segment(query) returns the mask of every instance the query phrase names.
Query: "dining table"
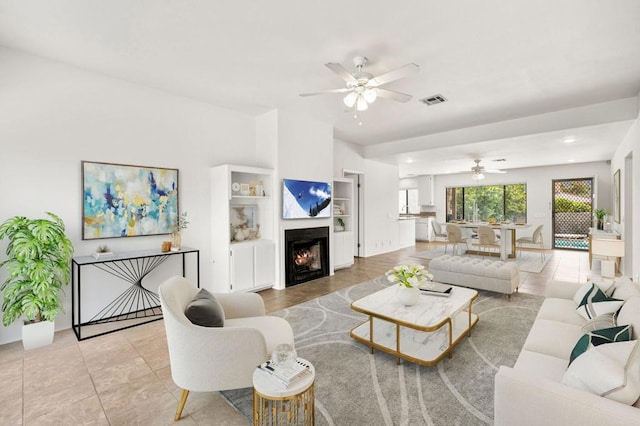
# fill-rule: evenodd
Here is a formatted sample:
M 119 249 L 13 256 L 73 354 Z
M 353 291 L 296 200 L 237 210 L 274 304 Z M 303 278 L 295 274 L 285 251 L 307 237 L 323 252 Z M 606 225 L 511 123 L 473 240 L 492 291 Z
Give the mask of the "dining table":
M 485 222 L 480 222 L 476 223 L 470 222 L 452 221 L 448 222 L 461 228 L 470 230 L 476 228 L 480 225 L 484 225 L 500 231 L 500 259 L 503 260 L 516 257 L 516 231 L 529 228 L 531 225 L 526 223 L 502 222 L 493 223 Z M 474 251 L 466 251 L 472 253 Z

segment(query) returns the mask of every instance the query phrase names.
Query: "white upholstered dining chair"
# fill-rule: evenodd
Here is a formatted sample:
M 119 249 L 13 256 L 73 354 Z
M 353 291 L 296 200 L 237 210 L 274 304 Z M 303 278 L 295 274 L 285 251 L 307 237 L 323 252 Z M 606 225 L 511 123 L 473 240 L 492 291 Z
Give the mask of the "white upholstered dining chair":
M 491 249 L 496 249 L 499 253 L 500 249 L 500 246 L 494 229 L 489 226 L 483 225 L 479 225 L 477 229 L 478 229 L 478 242 L 477 246 L 482 250 L 486 248 L 487 252 Z
M 183 390 L 174 419 L 179 421 L 190 391 L 206 392 L 228 390 L 252 386 L 252 376 L 256 366 L 268 359 L 277 345 L 284 343 L 293 344 L 293 333 L 291 327 L 287 321 L 279 317 L 265 315 L 265 307 L 261 296 L 254 293 L 214 293 L 215 300 L 223 307 L 224 323 L 222 327 L 207 327 L 193 324 L 185 314 L 185 309 L 200 291 L 184 277 L 172 277 L 160 285 L 159 292 L 167 339 L 172 377 L 175 384 Z
M 438 237 L 444 239 L 441 241 L 446 241 L 447 237 L 447 233 L 443 232 L 442 228 L 440 224 L 434 220 L 432 221 L 431 222 L 433 232 L 434 240 L 435 241 L 437 241 Z
M 453 245 L 453 254 L 457 255 L 458 244 L 464 244 L 468 246 L 468 238 L 463 237 L 461 228 L 453 224 L 446 224 L 447 238 L 447 245 L 445 248 L 445 254 L 449 244 Z
M 545 258 L 544 246 L 542 233 L 543 225 L 538 225 L 540 226 L 536 227 L 531 237 L 522 237 L 517 239 L 516 242 L 517 245 L 520 249 L 520 256 L 522 256 L 522 245 L 525 244 L 536 245 L 540 246 L 541 252 L 541 262 L 543 262 Z

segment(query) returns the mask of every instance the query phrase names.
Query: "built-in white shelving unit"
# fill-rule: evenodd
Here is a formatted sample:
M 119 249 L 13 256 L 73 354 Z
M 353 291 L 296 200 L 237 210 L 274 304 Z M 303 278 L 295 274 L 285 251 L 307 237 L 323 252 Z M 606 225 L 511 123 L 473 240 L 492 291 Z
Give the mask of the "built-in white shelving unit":
M 272 287 L 275 283 L 275 272 L 276 268 L 273 196 L 274 192 L 273 171 L 269 169 L 243 166 L 223 165 L 211 168 L 211 182 L 212 198 L 211 209 L 212 223 L 213 285 L 216 291 L 237 292 L 258 290 Z
M 333 205 L 333 245 L 332 254 L 334 269 L 349 267 L 354 264 L 354 235 L 353 180 L 348 178 L 334 178 L 333 183 L 333 193 L 332 197 Z

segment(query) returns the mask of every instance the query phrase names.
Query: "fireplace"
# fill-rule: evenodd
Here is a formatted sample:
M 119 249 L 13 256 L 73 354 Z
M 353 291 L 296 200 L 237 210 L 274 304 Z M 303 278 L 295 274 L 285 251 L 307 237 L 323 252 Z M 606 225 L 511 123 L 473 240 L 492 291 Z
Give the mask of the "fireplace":
M 285 257 L 286 287 L 291 286 L 322 277 L 329 275 L 329 227 L 318 227 L 316 228 L 309 228 L 285 230 Z

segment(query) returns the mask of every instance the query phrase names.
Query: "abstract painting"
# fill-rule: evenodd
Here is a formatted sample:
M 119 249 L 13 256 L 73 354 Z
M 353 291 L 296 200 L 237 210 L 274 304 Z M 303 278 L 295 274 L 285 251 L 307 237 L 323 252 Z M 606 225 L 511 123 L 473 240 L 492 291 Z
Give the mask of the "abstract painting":
M 165 234 L 171 233 L 178 216 L 178 170 L 162 168 L 82 161 L 83 189 L 83 240 L 108 238 L 142 236 Z

